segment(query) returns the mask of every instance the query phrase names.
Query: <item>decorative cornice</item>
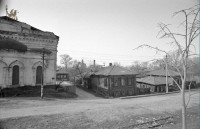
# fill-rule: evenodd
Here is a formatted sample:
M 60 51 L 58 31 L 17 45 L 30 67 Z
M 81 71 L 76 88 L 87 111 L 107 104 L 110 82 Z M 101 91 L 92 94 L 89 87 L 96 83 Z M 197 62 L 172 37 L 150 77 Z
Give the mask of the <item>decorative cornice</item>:
M 50 40 L 48 39 L 54 40 L 58 40 L 56 36 L 54 36 L 40 35 L 31 33 L 27 34 L 29 33 L 21 33 L 6 31 L 0 30 L 0 34 L 2 34 L 14 37 L 16 36 L 20 36 L 24 38 L 29 38 L 29 37 L 38 39 L 39 38 L 45 40 Z
M 22 40 L 26 41 L 39 42 L 44 42 L 53 43 L 58 41 L 55 39 L 50 38 L 48 37 L 49 38 L 45 37 L 35 37 L 31 35 L 30 37 L 30 35 L 28 36 L 20 35 L 12 33 L 12 34 L 5 33 L 1 33 L 1 30 L 0 33 L 0 38 L 5 39 L 9 39 Z

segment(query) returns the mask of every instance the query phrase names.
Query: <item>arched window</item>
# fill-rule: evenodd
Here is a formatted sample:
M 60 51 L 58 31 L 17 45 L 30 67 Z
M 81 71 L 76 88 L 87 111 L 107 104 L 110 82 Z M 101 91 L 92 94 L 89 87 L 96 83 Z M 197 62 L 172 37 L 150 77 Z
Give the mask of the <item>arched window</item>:
M 12 78 L 12 85 L 19 85 L 19 67 L 20 66 L 16 65 L 14 67 L 13 65 Z
M 42 84 L 42 66 L 38 66 L 36 70 L 36 84 Z

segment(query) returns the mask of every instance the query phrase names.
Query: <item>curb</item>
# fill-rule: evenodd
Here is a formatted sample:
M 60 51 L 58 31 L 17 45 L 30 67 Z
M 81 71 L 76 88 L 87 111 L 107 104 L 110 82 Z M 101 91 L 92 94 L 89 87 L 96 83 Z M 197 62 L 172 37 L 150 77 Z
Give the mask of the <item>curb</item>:
M 166 95 L 171 94 L 180 93 L 180 91 L 173 91 L 175 92 L 162 93 L 150 94 L 142 95 L 132 96 L 120 97 L 120 99 L 128 99 L 135 98 L 146 97 L 153 96 Z M 193 91 L 200 90 L 200 89 L 191 89 L 190 91 Z M 190 92 L 188 91 L 190 90 L 185 90 L 185 92 Z
M 150 94 L 143 95 L 131 96 L 124 97 L 120 97 L 120 99 L 127 99 L 136 98 L 145 97 L 154 96 L 165 95 L 169 94 L 180 93 L 180 91 L 176 91 L 176 92 L 162 93 Z

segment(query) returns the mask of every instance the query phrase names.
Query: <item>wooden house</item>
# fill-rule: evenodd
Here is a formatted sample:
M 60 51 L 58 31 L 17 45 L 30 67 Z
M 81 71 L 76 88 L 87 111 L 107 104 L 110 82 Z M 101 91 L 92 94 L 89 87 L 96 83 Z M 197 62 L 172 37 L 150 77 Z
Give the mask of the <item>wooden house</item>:
M 56 76 L 56 80 L 59 81 L 69 81 L 69 73 L 65 70 L 67 69 L 59 69 L 58 71 L 57 69 Z
M 118 66 L 114 66 L 110 65 L 110 66 L 103 68 L 97 72 L 90 75 L 90 84 L 89 88 L 93 90 L 97 93 L 107 97 L 111 97 L 130 96 L 135 95 L 137 94 L 136 87 L 136 73 L 133 72 L 124 68 Z

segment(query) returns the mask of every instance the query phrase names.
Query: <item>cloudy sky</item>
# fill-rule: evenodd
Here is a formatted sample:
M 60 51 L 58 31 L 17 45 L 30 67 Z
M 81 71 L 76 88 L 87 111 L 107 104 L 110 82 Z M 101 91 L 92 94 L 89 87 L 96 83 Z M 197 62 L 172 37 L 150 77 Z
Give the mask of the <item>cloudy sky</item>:
M 163 40 L 158 38 L 157 35 L 159 31 L 158 23 L 162 22 L 168 24 L 172 24 L 171 29 L 175 31 L 180 30 L 179 23 L 184 20 L 183 14 L 172 18 L 173 13 L 182 9 L 185 9 L 198 4 L 198 0 L 6 0 L 0 10 L 0 16 L 6 15 L 5 6 L 7 4 L 9 10 L 14 9 L 18 10 L 18 20 L 24 22 L 44 31 L 49 31 L 54 33 L 60 37 L 58 48 L 58 64 L 60 64 L 60 60 L 59 55 L 64 54 L 69 54 L 74 59 L 83 60 L 89 65 L 94 59 L 99 65 L 104 63 L 107 65 L 111 62 L 118 62 L 122 65 L 131 65 L 132 62 L 137 60 L 142 61 L 146 61 L 162 57 L 165 53 L 157 53 L 155 51 L 148 48 L 133 50 L 133 49 L 142 44 L 152 45 L 168 52 L 176 48 L 168 44 L 169 40 Z M 199 43 L 196 39 L 197 49 Z

